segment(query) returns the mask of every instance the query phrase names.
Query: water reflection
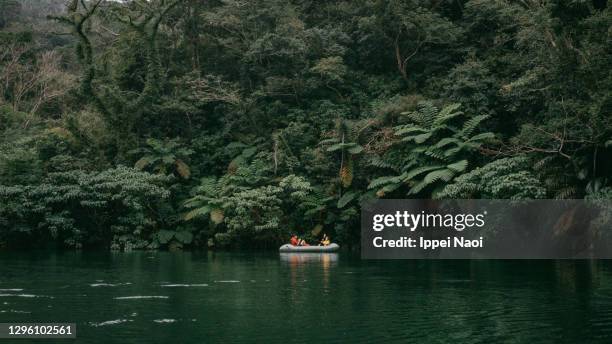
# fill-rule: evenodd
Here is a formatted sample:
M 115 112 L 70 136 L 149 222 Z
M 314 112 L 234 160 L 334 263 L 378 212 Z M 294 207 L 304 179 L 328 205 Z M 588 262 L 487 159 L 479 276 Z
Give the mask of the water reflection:
M 282 262 L 287 263 L 292 266 L 297 266 L 307 264 L 316 264 L 320 263 L 324 269 L 332 266 L 336 266 L 338 261 L 338 253 L 324 253 L 306 252 L 301 253 L 280 253 L 280 258 Z
M 322 274 L 321 279 L 323 291 L 325 292 L 329 291 L 330 272 L 331 268 L 337 266 L 338 262 L 338 253 L 325 253 L 303 252 L 301 253 L 280 253 L 280 261 L 290 266 L 290 280 L 293 292 L 295 293 L 299 293 L 300 288 L 297 288 L 301 282 L 305 282 L 306 269 L 311 270 L 317 270 L 320 265 Z

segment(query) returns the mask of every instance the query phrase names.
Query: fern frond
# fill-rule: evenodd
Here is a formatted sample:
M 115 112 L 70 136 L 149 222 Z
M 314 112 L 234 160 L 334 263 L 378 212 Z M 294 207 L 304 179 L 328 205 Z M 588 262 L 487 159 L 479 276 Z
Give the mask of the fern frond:
M 451 157 L 453 156 L 462 150 L 464 146 L 464 144 L 461 144 L 460 146 L 448 149 L 444 152 L 444 156 L 447 157 Z
M 428 184 L 432 184 L 440 180 L 447 182 L 451 180 L 454 177 L 455 173 L 453 170 L 447 169 L 442 169 L 434 171 L 433 171 L 427 174 L 423 180 L 424 182 Z
M 465 171 L 468 165 L 468 161 L 464 159 L 464 160 L 459 161 L 449 165 L 447 165 L 447 168 L 457 173 L 461 173 L 461 172 Z
M 427 130 L 421 127 L 412 125 L 401 125 L 403 126 L 398 126 L 394 128 L 395 132 L 394 134 L 397 136 L 400 136 L 416 132 L 423 133 L 427 132 Z
M 395 171 L 399 171 L 400 167 L 395 163 L 384 160 L 379 156 L 375 155 L 375 156 L 370 157 L 369 161 L 368 161 L 370 165 L 378 168 L 382 168 L 391 169 Z
M 448 159 L 447 158 L 444 154 L 444 152 L 438 149 L 436 149 L 432 147 L 432 148 L 424 152 L 425 154 L 426 155 L 435 159 L 444 161 Z
M 338 200 L 337 204 L 337 208 L 339 208 L 340 209 L 345 207 L 346 205 L 360 195 L 358 193 L 354 191 L 351 191 L 346 193 Z
M 325 139 L 319 142 L 320 145 L 326 145 L 338 143 L 341 142 L 336 138 L 332 138 L 328 139 Z
M 452 137 L 447 137 L 442 139 L 434 146 L 437 148 L 441 148 L 446 146 L 450 144 L 454 144 L 458 146 L 462 144 L 462 141 L 456 138 Z
M 455 117 L 462 115 L 464 113 L 461 111 L 455 111 L 462 105 L 459 103 L 454 103 L 444 107 L 437 115 L 433 123 L 433 126 L 438 126 L 445 123 L 446 122 Z
M 468 142 L 481 141 L 483 141 L 495 138 L 495 134 L 494 134 L 491 132 L 484 132 L 486 133 L 481 133 L 474 136 L 469 139 Z
M 418 167 L 406 173 L 404 180 L 410 180 L 417 176 L 418 176 L 426 172 L 427 172 L 444 168 L 444 166 L 440 165 L 436 165 L 434 166 L 426 166 Z
M 430 185 L 423 180 L 418 182 L 409 190 L 408 195 L 415 194 L 417 194 L 427 187 L 427 186 Z
M 432 136 L 432 133 L 430 132 L 426 133 L 421 134 L 405 137 L 401 140 L 406 142 L 413 141 L 418 144 L 422 144 L 423 143 Z
M 402 179 L 398 176 L 382 176 L 384 177 L 379 177 L 375 179 L 370 182 L 367 188 L 370 189 L 374 189 L 389 184 L 393 184 L 400 183 Z
M 461 131 L 461 132 L 463 136 L 467 137 L 471 136 L 473 132 L 478 126 L 481 122 L 489 117 L 488 115 L 478 115 L 466 121 Z
M 196 208 L 184 214 L 183 213 L 183 218 L 185 221 L 189 221 L 195 218 L 197 218 L 205 216 L 209 214 L 211 210 L 211 208 L 207 206 L 203 206 L 205 207 Z
M 394 184 L 389 184 L 380 189 L 376 192 L 377 197 L 384 197 L 387 193 L 392 192 L 398 189 L 402 184 L 403 183 L 392 183 Z
M 354 155 L 358 154 L 364 151 L 362 146 L 357 144 L 352 144 L 354 145 L 348 148 L 347 147 L 347 152 Z
M 434 121 L 437 116 L 438 112 L 438 108 L 434 106 L 432 102 L 428 101 L 423 101 L 418 104 L 418 112 L 420 115 L 421 120 L 421 124 L 425 125 L 427 127 L 432 127 Z

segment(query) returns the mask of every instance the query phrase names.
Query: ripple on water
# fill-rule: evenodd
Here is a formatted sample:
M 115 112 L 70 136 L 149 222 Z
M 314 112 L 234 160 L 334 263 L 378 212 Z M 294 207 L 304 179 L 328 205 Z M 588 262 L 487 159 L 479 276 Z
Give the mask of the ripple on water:
M 209 285 L 207 284 L 162 284 L 161 287 L 206 287 Z
M 92 287 L 113 287 L 126 285 L 130 285 L 133 283 L 127 282 L 123 283 L 94 283 L 89 285 Z
M 51 296 L 42 295 L 26 294 L 0 294 L 0 297 L 14 297 L 33 298 L 54 298 Z
M 238 280 L 217 280 L 213 282 L 217 283 L 240 283 L 240 281 Z
M 115 325 L 128 322 L 132 322 L 134 320 L 124 319 L 114 319 L 116 320 L 112 320 L 95 323 L 96 322 L 89 322 L 90 326 L 97 327 L 104 326 Z
M 23 291 L 23 289 L 19 288 L 12 288 L 10 289 L 0 289 L 0 292 L 16 292 Z
M 152 320 L 156 323 L 173 323 L 177 321 L 176 319 L 154 319 L 156 320 Z
M 31 314 L 31 312 L 30 311 L 26 311 L 16 310 L 11 309 L 9 310 L 0 310 L 0 313 L 8 313 L 25 314 Z
M 158 296 L 160 295 L 146 296 L 137 295 L 135 296 L 128 296 L 116 297 L 113 299 L 119 300 L 138 299 L 168 299 L 168 296 Z

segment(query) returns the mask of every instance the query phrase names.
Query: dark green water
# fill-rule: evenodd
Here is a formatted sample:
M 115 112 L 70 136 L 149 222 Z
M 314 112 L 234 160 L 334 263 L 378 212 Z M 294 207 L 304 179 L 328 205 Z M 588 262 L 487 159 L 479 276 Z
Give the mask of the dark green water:
M 379 343 L 398 342 L 425 343 L 612 343 L 612 261 L 363 261 L 348 255 L 280 256 L 274 253 L 256 254 L 219 253 L 215 254 L 141 252 L 109 254 L 77 253 L 30 253 L 0 253 L 0 322 L 77 322 L 78 343 L 173 343 L 322 342 Z M 35 341 L 14 340 L 15 343 L 76 342 L 39 339 Z

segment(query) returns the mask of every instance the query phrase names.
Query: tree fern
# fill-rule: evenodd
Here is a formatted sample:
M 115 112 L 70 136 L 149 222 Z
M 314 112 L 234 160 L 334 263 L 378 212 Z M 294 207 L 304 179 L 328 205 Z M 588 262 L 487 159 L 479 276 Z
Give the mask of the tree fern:
M 354 168 L 356 159 L 364 150 L 363 146 L 359 143 L 361 133 L 375 122 L 374 120 L 358 121 L 351 121 L 343 119 L 339 119 L 336 124 L 335 138 L 326 139 L 321 141 L 319 145 L 326 146 L 326 152 L 340 152 L 340 168 L 338 173 L 341 184 L 344 188 L 350 187 L 354 177 Z
M 401 171 L 405 171 L 400 180 L 392 178 L 397 176 L 390 176 L 378 178 L 370 182 L 369 189 L 378 187 L 390 189 L 393 184 L 393 190 L 397 189 L 396 183 L 400 185 L 404 183 L 410 186 L 409 194 L 417 194 L 437 184 L 450 182 L 458 175 L 465 172 L 468 166 L 468 159 L 473 152 L 480 147 L 483 142 L 494 137 L 492 133 L 479 133 L 472 136 L 481 122 L 489 117 L 484 115 L 476 116 L 463 121 L 464 113 L 460 110 L 460 104 L 451 104 L 444 107 L 440 110 L 430 102 L 420 102 L 416 111 L 401 113 L 409 122 L 394 127 L 395 135 L 401 139 L 388 154 L 393 154 L 395 148 L 404 156 L 401 160 L 403 164 Z M 381 189 L 379 194 L 385 194 L 388 192 Z
M 176 139 L 164 141 L 152 138 L 146 140 L 147 146 L 130 151 L 131 154 L 145 154 L 135 162 L 134 167 L 138 169 L 152 171 L 159 174 L 165 174 L 173 172 L 178 176 L 182 178 L 187 179 L 192 175 L 189 167 L 185 161 L 194 151 L 186 148 Z

